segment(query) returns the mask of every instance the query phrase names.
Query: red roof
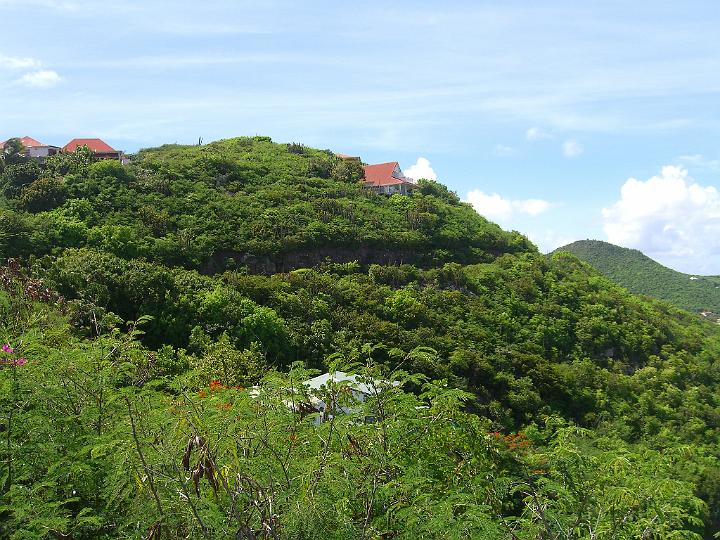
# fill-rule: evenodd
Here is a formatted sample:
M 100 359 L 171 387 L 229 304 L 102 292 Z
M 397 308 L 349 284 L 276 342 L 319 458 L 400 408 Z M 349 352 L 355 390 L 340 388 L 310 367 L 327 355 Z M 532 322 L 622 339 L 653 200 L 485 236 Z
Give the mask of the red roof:
M 63 151 L 68 152 L 74 152 L 78 147 L 87 146 L 92 151 L 98 153 L 114 153 L 117 151 L 100 139 L 96 138 L 94 139 L 73 139 L 63 147 Z
M 347 154 L 336 152 L 335 155 L 343 159 L 359 159 L 359 156 L 352 156 Z
M 409 183 L 405 178 L 401 171 L 397 162 L 384 163 L 364 166 L 365 178 L 365 183 L 375 186 L 382 186 Z
M 30 137 L 26 136 L 19 139 L 23 146 L 26 148 L 48 146 Z M 5 144 L 9 141 L 5 141 L 2 143 L 0 143 L 0 148 L 4 148 Z

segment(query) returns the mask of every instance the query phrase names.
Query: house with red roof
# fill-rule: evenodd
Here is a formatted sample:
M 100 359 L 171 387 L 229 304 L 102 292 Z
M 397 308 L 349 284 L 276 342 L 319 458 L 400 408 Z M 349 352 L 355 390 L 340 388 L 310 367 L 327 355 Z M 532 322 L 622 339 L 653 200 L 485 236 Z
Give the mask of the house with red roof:
M 385 163 L 368 165 L 364 165 L 365 179 L 365 185 L 377 192 L 388 195 L 397 193 L 403 195 L 409 195 L 416 186 L 409 178 L 405 177 L 397 162 L 389 162 Z
M 58 153 L 61 149 L 59 147 L 45 144 L 28 136 L 24 136 L 19 139 L 24 148 L 24 156 L 29 157 L 43 159 Z M 5 145 L 10 140 L 0 143 L 0 150 L 4 149 Z
M 62 149 L 63 152 L 73 153 L 79 148 L 85 146 L 94 153 L 97 158 L 101 159 L 118 160 L 123 161 L 123 152 L 115 149 L 99 138 L 76 138 L 67 143 Z

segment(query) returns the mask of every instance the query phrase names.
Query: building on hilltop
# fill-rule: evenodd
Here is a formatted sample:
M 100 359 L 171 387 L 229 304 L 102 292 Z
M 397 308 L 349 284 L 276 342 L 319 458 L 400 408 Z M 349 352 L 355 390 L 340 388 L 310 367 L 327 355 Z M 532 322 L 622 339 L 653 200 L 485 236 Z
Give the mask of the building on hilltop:
M 365 185 L 379 193 L 391 195 L 391 194 L 409 195 L 416 186 L 409 178 L 405 177 L 397 162 L 389 162 L 364 166 L 365 178 Z
M 62 149 L 63 152 L 74 152 L 77 148 L 85 146 L 94 153 L 98 159 L 117 160 L 125 163 L 124 152 L 114 149 L 102 140 L 98 138 L 90 138 L 86 139 L 80 138 L 76 138 L 67 143 Z
M 32 158 L 43 159 L 56 154 L 60 151 L 59 147 L 42 143 L 28 136 L 25 136 L 18 139 L 24 147 L 24 156 Z M 0 150 L 2 150 L 9 141 L 9 140 L 0 143 Z

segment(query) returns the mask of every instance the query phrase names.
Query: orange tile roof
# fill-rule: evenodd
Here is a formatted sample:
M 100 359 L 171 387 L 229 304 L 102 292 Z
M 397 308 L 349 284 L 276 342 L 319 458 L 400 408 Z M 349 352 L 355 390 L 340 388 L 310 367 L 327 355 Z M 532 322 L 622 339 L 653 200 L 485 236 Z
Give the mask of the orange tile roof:
M 98 153 L 113 153 L 117 151 L 100 139 L 95 138 L 93 139 L 73 139 L 63 147 L 63 151 L 70 152 L 74 152 L 78 147 L 87 146 L 92 151 Z
M 20 141 L 25 148 L 38 147 L 48 146 L 28 136 L 24 136 L 26 137 L 19 138 Z M 0 148 L 4 148 L 5 144 L 9 141 L 5 140 L 7 141 L 0 143 Z
M 375 186 L 383 186 L 409 183 L 404 176 L 400 177 L 394 176 L 393 174 L 396 168 L 400 171 L 398 162 L 389 162 L 380 164 L 366 165 L 364 166 L 365 176 L 365 183 Z

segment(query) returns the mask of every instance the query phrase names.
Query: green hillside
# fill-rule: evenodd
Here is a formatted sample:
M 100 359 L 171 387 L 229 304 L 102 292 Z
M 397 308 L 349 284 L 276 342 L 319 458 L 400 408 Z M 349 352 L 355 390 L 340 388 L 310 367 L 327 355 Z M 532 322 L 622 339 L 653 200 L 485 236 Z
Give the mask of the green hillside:
M 720 276 L 697 276 L 681 273 L 666 267 L 651 259 L 639 251 L 618 246 L 605 242 L 593 240 L 576 241 L 556 250 L 572 253 L 633 293 L 642 294 L 670 302 L 680 308 L 695 312 L 709 311 L 715 313 L 720 313 Z
M 467 263 L 488 261 L 498 254 L 536 249 L 518 233 L 508 233 L 476 214 L 470 205 L 460 203 L 458 197 L 436 182 L 422 182 L 419 197 L 384 197 L 367 190 L 360 181 L 362 170 L 326 151 L 314 150 L 298 144 L 275 144 L 266 137 L 228 139 L 201 146 L 170 145 L 142 151 L 128 168 L 109 161 L 85 164 L 82 156 L 48 161 L 52 170 L 43 172 L 34 162 L 11 167 L 6 173 L 5 194 L 20 213 L 1 215 L 0 255 L 49 254 L 70 247 L 91 246 L 127 259 L 141 258 L 169 265 L 197 268 L 208 273 L 243 267 L 252 272 L 270 273 L 322 263 L 328 256 L 337 262 L 358 260 L 362 263 L 413 263 L 425 266 L 453 261 Z M 16 234 L 12 246 L 2 239 Z
M 0 493 L 0 538 L 294 538 L 516 538 L 712 538 L 720 529 L 720 328 L 667 303 L 633 295 L 567 252 L 543 257 L 527 239 L 483 219 L 439 182 L 423 182 L 412 196 L 380 196 L 365 189 L 356 169 L 327 152 L 258 137 L 233 139 L 202 146 L 165 146 L 141 151 L 130 166 L 97 161 L 82 151 L 50 158 L 43 165 L 5 154 L 0 175 Z M 313 375 L 335 369 L 357 373 L 377 389 L 360 405 L 340 386 L 315 396 L 352 410 L 315 424 L 322 414 L 300 383 Z

